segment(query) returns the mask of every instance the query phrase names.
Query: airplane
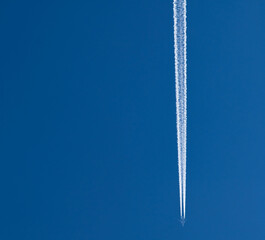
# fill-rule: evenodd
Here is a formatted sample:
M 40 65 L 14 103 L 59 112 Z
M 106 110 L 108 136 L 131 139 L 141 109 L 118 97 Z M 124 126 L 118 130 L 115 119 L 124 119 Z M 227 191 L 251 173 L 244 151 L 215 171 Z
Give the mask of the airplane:
M 184 217 L 180 217 L 182 218 L 179 220 L 181 222 L 182 226 L 183 227 L 184 227 L 185 221 L 186 221 Z

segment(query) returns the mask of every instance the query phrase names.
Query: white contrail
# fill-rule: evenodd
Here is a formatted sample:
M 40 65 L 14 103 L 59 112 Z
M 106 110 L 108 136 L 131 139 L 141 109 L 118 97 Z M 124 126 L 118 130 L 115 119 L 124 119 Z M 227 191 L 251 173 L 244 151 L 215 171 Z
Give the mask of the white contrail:
M 175 77 L 176 99 L 176 123 L 177 127 L 178 149 L 178 158 L 179 180 L 180 207 L 180 215 L 182 223 L 184 224 L 186 212 L 186 147 L 186 140 L 187 118 L 187 59 L 186 55 L 187 39 L 186 30 L 187 26 L 186 21 L 186 0 L 173 0 L 174 24 L 174 42 L 175 64 Z

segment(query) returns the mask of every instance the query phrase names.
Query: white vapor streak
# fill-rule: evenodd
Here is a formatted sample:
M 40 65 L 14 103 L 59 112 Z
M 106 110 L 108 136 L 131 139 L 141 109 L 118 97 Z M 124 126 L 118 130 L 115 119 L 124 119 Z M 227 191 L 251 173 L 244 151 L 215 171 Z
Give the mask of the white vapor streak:
M 179 182 L 180 208 L 180 216 L 183 221 L 185 220 L 186 210 L 186 145 L 186 140 L 187 118 L 187 58 L 186 54 L 187 40 L 186 27 L 187 29 L 186 16 L 186 0 L 173 0 L 174 26 L 174 43 L 175 65 L 175 77 L 176 99 L 176 122 L 177 128 L 178 150 L 178 160 Z

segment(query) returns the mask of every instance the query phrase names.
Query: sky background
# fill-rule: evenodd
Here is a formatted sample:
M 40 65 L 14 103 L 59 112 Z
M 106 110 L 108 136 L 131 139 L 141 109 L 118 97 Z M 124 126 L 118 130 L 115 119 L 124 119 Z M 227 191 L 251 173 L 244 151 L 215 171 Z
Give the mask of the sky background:
M 265 69 L 264 65 L 265 47 L 265 1 L 257 0 L 188 1 L 188 118 L 187 161 L 187 221 L 183 229 L 179 221 L 179 202 L 178 189 L 173 40 L 173 18 L 172 1 L 154 0 L 48 1 L 35 1 L 1 0 L 0 5 L 0 224 L 0 240 L 104 240 L 108 239 L 119 240 L 234 239 L 265 239 L 265 89 Z

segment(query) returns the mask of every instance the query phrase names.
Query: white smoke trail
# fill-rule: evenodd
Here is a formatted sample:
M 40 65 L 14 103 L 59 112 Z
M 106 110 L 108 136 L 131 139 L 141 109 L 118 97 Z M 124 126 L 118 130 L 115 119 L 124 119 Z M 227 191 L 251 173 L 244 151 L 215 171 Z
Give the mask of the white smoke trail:
M 186 212 L 186 148 L 186 140 L 187 118 L 187 58 L 186 54 L 187 40 L 186 30 L 187 26 L 186 21 L 186 0 L 173 0 L 174 26 L 174 43 L 175 65 L 175 77 L 176 99 L 176 123 L 177 127 L 178 149 L 178 158 L 179 180 L 180 207 L 180 214 L 181 220 L 184 224 Z

